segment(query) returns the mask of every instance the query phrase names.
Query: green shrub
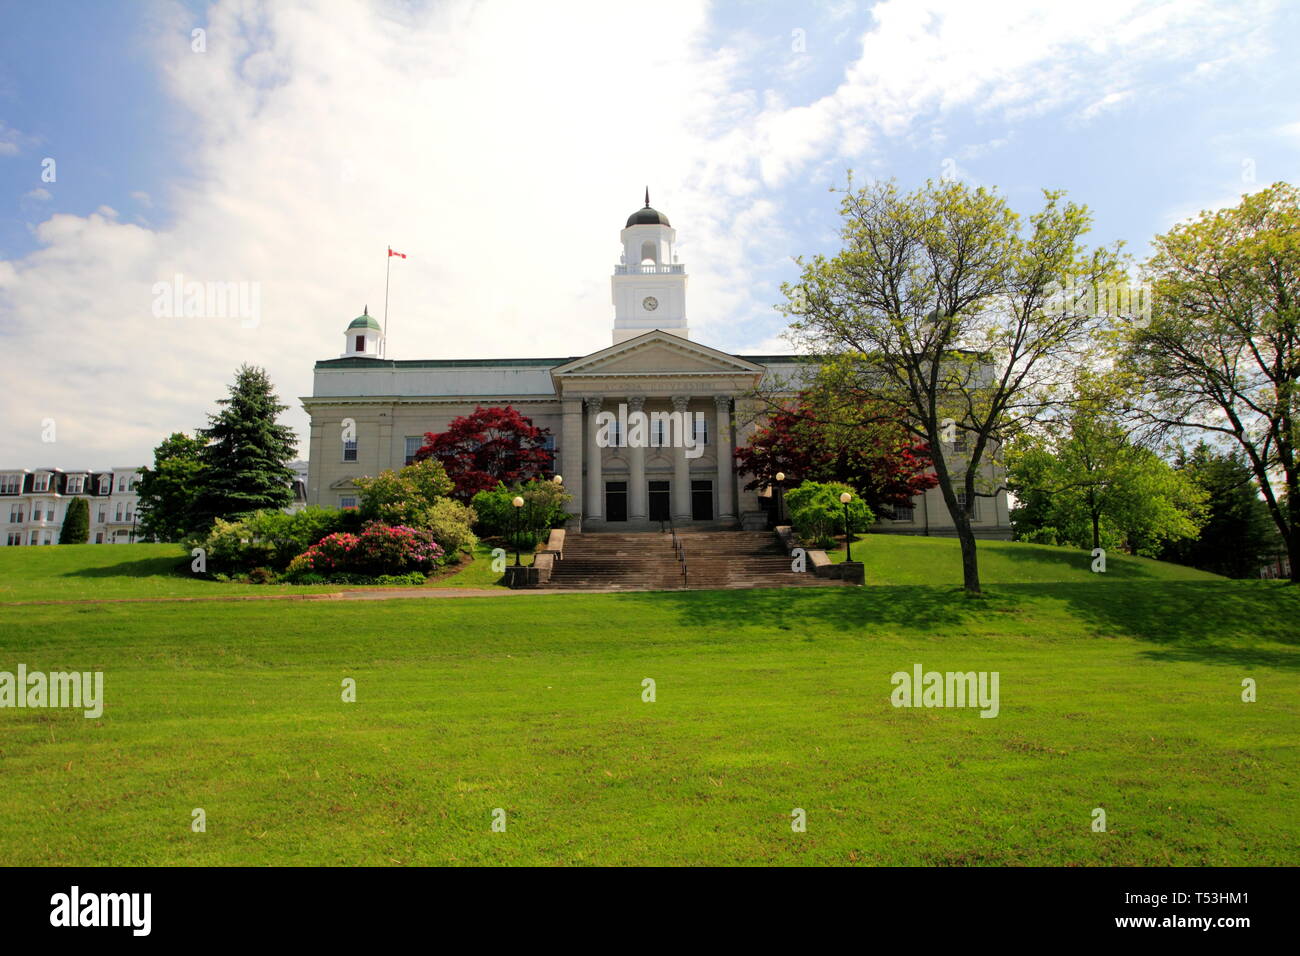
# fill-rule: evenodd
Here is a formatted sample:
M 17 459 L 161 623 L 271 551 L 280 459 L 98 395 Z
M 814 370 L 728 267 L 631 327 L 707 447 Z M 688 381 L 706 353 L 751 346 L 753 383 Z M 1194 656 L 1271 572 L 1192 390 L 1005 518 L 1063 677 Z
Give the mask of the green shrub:
M 531 548 L 546 538 L 551 528 L 562 527 L 568 516 L 566 508 L 571 498 L 558 483 L 544 480 L 534 480 L 509 486 L 500 483 L 495 489 L 480 491 L 473 498 L 474 511 L 478 517 L 478 528 L 481 534 L 505 537 L 512 547 Z M 517 497 L 523 498 L 524 505 L 516 509 L 512 502 Z
M 846 506 L 839 500 L 842 492 L 849 492 L 853 497 L 847 506 L 850 531 L 860 533 L 869 529 L 875 518 L 871 509 L 850 486 L 836 482 L 823 483 L 804 481 L 801 485 L 786 492 L 785 501 L 795 528 L 803 540 L 818 547 L 833 545 L 836 535 L 844 531 Z
M 260 567 L 278 570 L 286 569 L 292 559 L 323 538 L 349 524 L 355 523 L 355 518 L 339 510 L 312 506 L 293 514 L 275 510 L 260 511 L 238 520 L 217 519 L 205 538 L 189 543 L 205 549 L 210 570 L 250 570 Z
M 474 509 L 452 498 L 441 498 L 425 511 L 426 528 L 448 557 L 463 552 L 471 552 L 477 543 L 477 538 L 472 529 L 476 519 L 476 514 Z

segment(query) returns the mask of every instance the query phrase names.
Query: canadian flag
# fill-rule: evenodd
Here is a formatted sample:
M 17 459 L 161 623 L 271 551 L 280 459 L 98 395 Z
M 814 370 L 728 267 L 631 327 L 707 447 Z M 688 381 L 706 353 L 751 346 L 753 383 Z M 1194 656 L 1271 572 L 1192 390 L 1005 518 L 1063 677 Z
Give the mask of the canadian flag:
M 390 246 L 388 249 L 388 256 L 391 257 L 396 256 L 404 259 L 407 258 L 407 255 L 393 250 Z

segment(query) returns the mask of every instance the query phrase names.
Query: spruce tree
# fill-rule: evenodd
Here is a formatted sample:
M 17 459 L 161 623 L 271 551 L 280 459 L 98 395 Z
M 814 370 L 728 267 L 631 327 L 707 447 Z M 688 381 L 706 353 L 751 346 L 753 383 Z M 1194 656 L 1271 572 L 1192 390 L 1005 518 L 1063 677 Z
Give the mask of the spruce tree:
M 75 497 L 69 503 L 62 526 L 59 539 L 59 544 L 84 544 L 88 542 L 89 532 L 89 506 L 86 499 L 79 497 Z
M 218 413 L 209 415 L 209 427 L 199 430 L 199 435 L 206 443 L 200 455 L 203 469 L 194 513 L 203 527 L 218 518 L 231 518 L 264 509 L 283 508 L 292 502 L 294 472 L 286 465 L 294 456 L 298 442 L 292 429 L 277 422 L 278 415 L 289 407 L 281 404 L 264 369 L 243 365 L 238 371 L 228 397 L 217 401 L 222 408 Z

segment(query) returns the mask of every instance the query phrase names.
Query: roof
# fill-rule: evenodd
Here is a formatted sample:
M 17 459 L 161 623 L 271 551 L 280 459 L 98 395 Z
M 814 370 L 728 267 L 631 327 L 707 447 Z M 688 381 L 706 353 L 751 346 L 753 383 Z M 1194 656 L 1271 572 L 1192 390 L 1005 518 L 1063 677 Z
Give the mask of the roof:
M 376 331 L 382 331 L 380 325 L 374 318 L 369 316 L 367 312 L 353 320 L 348 327 L 349 331 L 353 329 L 364 328 L 370 329 Z
M 666 215 L 652 208 L 647 204 L 644 208 L 637 210 L 627 220 L 626 226 L 631 227 L 637 225 L 654 225 L 671 226 Z

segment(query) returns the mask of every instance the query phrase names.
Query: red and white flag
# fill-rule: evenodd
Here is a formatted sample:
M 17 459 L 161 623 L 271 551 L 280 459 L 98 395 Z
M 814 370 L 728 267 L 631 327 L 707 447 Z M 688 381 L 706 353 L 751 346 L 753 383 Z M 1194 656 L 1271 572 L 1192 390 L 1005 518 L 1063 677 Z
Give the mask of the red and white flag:
M 407 258 L 407 255 L 399 252 L 394 251 L 390 246 L 388 249 L 388 256 L 391 257 L 396 256 L 405 259 Z

